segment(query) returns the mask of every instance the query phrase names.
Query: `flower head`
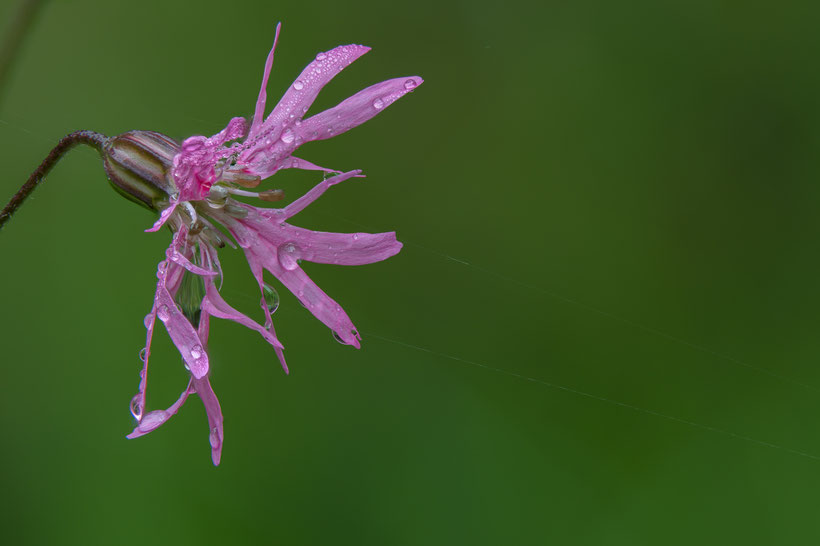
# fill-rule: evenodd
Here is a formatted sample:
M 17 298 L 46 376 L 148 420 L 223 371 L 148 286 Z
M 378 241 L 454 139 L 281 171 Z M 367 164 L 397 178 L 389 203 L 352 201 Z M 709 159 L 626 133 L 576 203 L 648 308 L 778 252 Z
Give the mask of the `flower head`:
M 274 289 L 262 281 L 265 269 L 290 290 L 313 315 L 331 329 L 340 342 L 359 348 L 361 337 L 342 307 L 315 285 L 299 265 L 301 261 L 345 265 L 369 264 L 395 255 L 403 247 L 393 232 L 376 234 L 316 232 L 290 225 L 287 221 L 337 183 L 363 175 L 357 170 L 342 172 L 320 167 L 292 155 L 305 142 L 330 138 L 367 121 L 423 82 L 419 77 L 394 78 L 366 88 L 332 108 L 303 119 L 322 87 L 343 69 L 370 49 L 359 45 L 341 46 L 317 55 L 294 82 L 273 110 L 265 117 L 266 90 L 280 26 L 265 65 L 261 89 L 250 124 L 242 117 L 233 118 L 224 129 L 212 137 L 192 136 L 180 144 L 158 133 L 137 130 L 106 141 L 104 152 L 106 171 L 115 188 L 136 202 L 161 212 L 158 221 L 146 231 L 158 231 L 164 224 L 173 231 L 173 239 L 157 269 L 157 286 L 153 305 L 144 322 L 147 331 L 139 389 L 130 405 L 137 424 L 129 439 L 152 432 L 175 414 L 192 393 L 198 394 L 207 409 L 213 464 L 219 464 L 223 438 L 223 416 L 209 379 L 208 335 L 211 317 L 231 320 L 258 332 L 272 346 L 284 370 L 288 371 L 281 342 L 276 336 L 271 317 L 278 301 Z M 151 340 L 158 319 L 165 327 L 192 377 L 179 399 L 167 409 L 146 412 L 146 382 Z M 216 250 L 235 242 L 244 252 L 260 290 L 265 323 L 261 325 L 230 306 L 219 294 L 223 275 Z M 237 201 L 234 196 L 254 197 L 267 202 L 283 198 L 281 190 L 246 191 L 283 168 L 319 170 L 332 174 L 298 199 L 283 208 L 260 208 Z M 227 230 L 232 239 L 216 228 L 217 224 Z

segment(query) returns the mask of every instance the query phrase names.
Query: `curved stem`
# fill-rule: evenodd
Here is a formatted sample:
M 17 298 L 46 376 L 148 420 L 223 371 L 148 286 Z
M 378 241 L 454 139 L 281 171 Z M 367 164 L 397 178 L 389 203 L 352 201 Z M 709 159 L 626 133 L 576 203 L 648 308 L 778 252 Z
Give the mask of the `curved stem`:
M 0 230 L 16 210 L 32 192 L 64 154 L 78 144 L 85 144 L 93 147 L 102 153 L 103 147 L 109 138 L 104 135 L 91 131 L 82 130 L 74 132 L 62 138 L 38 167 L 32 172 L 27 181 L 0 212 Z

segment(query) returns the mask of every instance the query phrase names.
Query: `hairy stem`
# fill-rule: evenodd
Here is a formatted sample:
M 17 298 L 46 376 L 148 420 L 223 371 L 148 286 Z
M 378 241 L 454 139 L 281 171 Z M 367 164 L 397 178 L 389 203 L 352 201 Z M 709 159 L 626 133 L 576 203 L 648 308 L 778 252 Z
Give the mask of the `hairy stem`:
M 82 130 L 74 132 L 62 138 L 38 167 L 32 172 L 27 181 L 0 212 L 0 230 L 16 210 L 34 190 L 63 155 L 78 144 L 85 144 L 93 147 L 102 153 L 102 149 L 109 138 L 104 135 L 91 131 Z

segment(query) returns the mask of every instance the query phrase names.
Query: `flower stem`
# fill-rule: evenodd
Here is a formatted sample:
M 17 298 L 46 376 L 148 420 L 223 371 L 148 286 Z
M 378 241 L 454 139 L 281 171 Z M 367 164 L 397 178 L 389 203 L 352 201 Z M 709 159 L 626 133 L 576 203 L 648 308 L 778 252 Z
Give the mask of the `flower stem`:
M 0 212 L 0 230 L 16 210 L 32 192 L 64 154 L 78 144 L 85 144 L 93 147 L 102 153 L 102 149 L 109 137 L 92 131 L 82 130 L 71 133 L 62 138 L 38 167 L 32 172 L 27 181 Z

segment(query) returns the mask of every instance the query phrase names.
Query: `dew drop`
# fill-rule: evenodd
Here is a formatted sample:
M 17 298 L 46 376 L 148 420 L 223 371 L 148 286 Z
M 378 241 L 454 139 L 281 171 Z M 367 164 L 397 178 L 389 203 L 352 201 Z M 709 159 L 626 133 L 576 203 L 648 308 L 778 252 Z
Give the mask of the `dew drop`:
M 284 130 L 280 138 L 283 143 L 288 144 L 293 143 L 295 136 L 294 132 L 290 129 L 289 128 Z
M 145 347 L 144 347 L 140 350 L 139 355 L 139 357 L 140 361 L 145 362 L 147 352 Z
M 337 332 L 333 330 L 331 330 L 332 334 L 334 339 L 341 344 L 346 345 L 348 344 L 344 341 L 343 340 Z
M 144 318 L 144 325 L 146 329 L 150 328 L 154 319 L 154 317 L 152 313 L 148 313 Z
M 384 106 L 384 102 L 380 98 L 379 100 L 378 98 L 374 100 L 372 104 L 375 109 L 380 109 Z
M 304 86 L 304 83 L 300 80 L 296 80 L 293 85 L 293 88 L 298 91 L 298 90 L 302 90 Z
M 359 236 L 357 233 L 354 233 L 353 236 L 353 240 L 358 240 Z
M 416 81 L 412 79 L 409 79 L 404 82 L 404 86 L 407 91 L 414 89 L 417 85 Z
M 209 435 L 209 442 L 212 448 L 215 449 L 219 448 L 220 440 L 218 430 L 215 426 L 211 431 Z
M 202 347 L 199 345 L 194 345 L 190 350 L 190 354 L 193 359 L 198 360 L 202 355 Z
M 142 413 L 141 398 L 139 394 L 136 394 L 132 399 L 130 403 L 130 411 L 133 417 L 139 422 L 142 417 Z
M 160 320 L 164 322 L 168 321 L 170 317 L 170 313 L 169 309 L 167 305 L 163 304 L 164 305 L 161 305 L 157 311 L 157 315 Z
M 297 268 L 298 264 L 297 260 L 299 255 L 299 249 L 294 243 L 285 243 L 278 247 L 278 259 L 281 266 L 286 270 L 291 271 Z
M 326 54 L 322 52 L 322 53 L 317 54 L 316 59 L 317 61 L 321 61 L 325 59 L 326 58 Z
M 263 294 L 264 300 L 270 314 L 273 314 L 278 308 L 280 300 L 279 295 L 275 288 L 271 286 L 266 283 L 263 283 Z

